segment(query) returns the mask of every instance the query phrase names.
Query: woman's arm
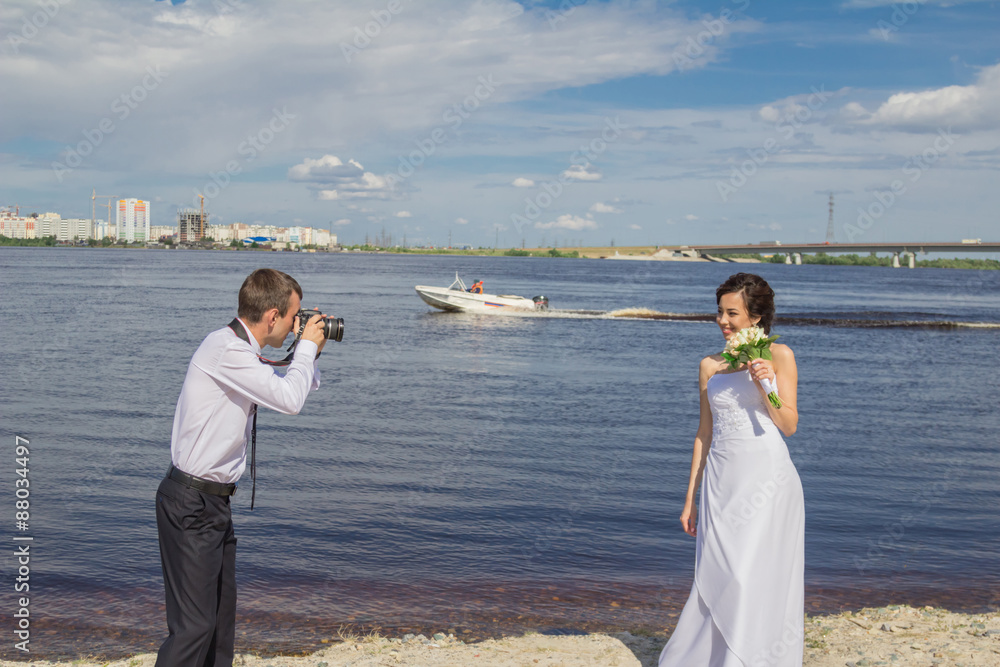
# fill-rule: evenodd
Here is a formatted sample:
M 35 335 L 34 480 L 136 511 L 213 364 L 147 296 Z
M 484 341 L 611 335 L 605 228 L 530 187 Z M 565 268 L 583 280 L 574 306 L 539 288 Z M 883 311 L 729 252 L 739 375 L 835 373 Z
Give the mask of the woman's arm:
M 755 380 L 761 392 L 766 393 L 758 381 L 762 378 L 777 378 L 778 392 L 782 405 L 781 409 L 773 407 L 767 400 L 767 409 L 772 420 L 785 436 L 790 436 L 795 433 L 798 421 L 797 402 L 797 368 L 793 352 L 787 345 L 775 343 L 771 345 L 772 357 L 771 361 L 761 359 L 755 360 L 751 363 L 751 375 Z
M 712 438 L 712 416 L 707 396 L 707 381 L 713 375 L 718 363 L 709 356 L 701 361 L 699 373 L 700 421 L 694 443 L 689 481 L 684 507 L 680 519 L 684 531 L 691 536 L 696 536 L 697 512 L 696 500 Z

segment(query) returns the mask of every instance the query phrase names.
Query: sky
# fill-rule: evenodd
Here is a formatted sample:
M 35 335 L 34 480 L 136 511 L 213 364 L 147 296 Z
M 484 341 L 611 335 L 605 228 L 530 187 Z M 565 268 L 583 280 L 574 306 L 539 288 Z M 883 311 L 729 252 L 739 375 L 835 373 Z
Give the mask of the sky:
M 90 218 L 93 196 L 150 199 L 153 225 L 175 225 L 177 209 L 205 204 L 214 225 L 234 222 L 331 228 L 343 243 L 359 243 L 384 231 L 398 243 L 489 246 L 806 242 L 826 241 L 829 195 L 834 194 L 834 239 L 840 242 L 1000 240 L 1000 2 L 966 0 L 793 2 L 753 0 L 680 0 L 676 2 L 358 0 L 257 2 L 249 0 L 17 0 L 0 6 L 0 206 Z

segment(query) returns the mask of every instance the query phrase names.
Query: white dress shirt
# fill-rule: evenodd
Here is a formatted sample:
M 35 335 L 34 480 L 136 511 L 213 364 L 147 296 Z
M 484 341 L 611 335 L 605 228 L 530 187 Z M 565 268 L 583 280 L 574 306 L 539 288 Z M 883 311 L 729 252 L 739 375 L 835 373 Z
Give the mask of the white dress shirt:
M 253 404 L 287 414 L 297 414 L 303 406 L 309 392 L 320 387 L 320 374 L 316 364 L 317 344 L 301 339 L 296 346 L 293 359 L 282 377 L 274 368 L 259 361 L 260 345 L 241 319 L 250 344 L 237 336 L 228 326 L 210 333 L 192 356 L 176 407 L 171 440 L 171 458 L 175 467 L 192 475 L 221 483 L 236 483 L 246 467 L 246 451 L 252 424 L 250 418 Z

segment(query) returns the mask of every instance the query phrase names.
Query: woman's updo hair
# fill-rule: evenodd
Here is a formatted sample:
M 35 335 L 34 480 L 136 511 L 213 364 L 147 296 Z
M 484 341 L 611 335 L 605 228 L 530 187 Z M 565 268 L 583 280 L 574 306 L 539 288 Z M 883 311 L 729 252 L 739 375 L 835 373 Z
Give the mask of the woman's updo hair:
M 774 291 L 763 278 L 755 274 L 743 273 L 738 273 L 731 276 L 716 289 L 717 305 L 721 300 L 722 295 L 739 292 L 743 294 L 743 300 L 748 313 L 752 317 L 760 317 L 758 324 L 769 336 L 775 312 L 774 301 Z

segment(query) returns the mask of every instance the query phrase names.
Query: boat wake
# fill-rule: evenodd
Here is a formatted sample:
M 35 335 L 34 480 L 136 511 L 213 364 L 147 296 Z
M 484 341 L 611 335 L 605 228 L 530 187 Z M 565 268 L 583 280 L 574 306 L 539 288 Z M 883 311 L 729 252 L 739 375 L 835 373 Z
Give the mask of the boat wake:
M 930 315 L 903 313 L 864 313 L 796 314 L 775 317 L 775 324 L 787 326 L 813 326 L 847 328 L 910 328 L 933 329 L 987 329 L 1000 330 L 1000 322 L 981 322 L 935 319 L 938 315 Z M 629 308 L 607 312 L 608 316 L 617 318 L 666 320 L 675 321 L 715 321 L 715 314 L 679 313 L 666 313 L 644 308 Z M 914 319 L 904 318 L 907 315 L 915 315 Z
M 847 312 L 843 313 L 811 313 L 780 316 L 775 318 L 775 326 L 809 326 L 847 328 L 904 328 L 950 330 L 989 330 L 1000 331 L 1000 322 L 984 322 L 938 319 L 941 315 L 920 313 L 864 312 Z M 715 322 L 715 313 L 684 313 L 664 312 L 642 307 L 630 307 L 608 311 L 563 309 L 552 309 L 537 311 L 502 309 L 467 314 L 495 317 L 586 319 L 640 320 L 655 320 L 681 322 Z

